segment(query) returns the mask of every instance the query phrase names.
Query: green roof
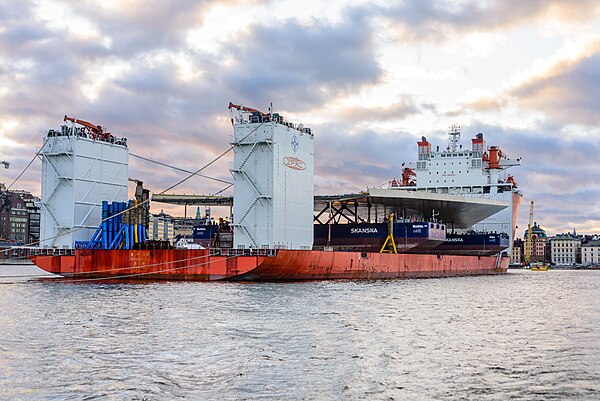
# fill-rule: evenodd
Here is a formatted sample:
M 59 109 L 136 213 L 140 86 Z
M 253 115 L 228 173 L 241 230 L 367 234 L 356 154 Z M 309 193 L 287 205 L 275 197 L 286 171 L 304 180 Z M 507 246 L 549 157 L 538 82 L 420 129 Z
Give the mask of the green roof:
M 547 237 L 545 231 L 538 226 L 536 222 L 532 228 L 532 235 L 536 235 L 541 238 L 543 238 Z M 524 233 L 524 238 L 527 238 L 528 233 L 528 229 L 526 229 Z

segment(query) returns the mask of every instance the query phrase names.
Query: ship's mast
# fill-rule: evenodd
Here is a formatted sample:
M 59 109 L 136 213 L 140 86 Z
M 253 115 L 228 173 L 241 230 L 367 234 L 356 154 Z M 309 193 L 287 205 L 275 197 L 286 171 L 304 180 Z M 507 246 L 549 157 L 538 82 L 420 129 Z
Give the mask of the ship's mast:
M 457 150 L 460 139 L 460 126 L 456 125 L 452 125 L 450 128 L 450 132 L 448 133 L 449 137 L 450 145 L 450 149 L 452 152 L 456 152 Z

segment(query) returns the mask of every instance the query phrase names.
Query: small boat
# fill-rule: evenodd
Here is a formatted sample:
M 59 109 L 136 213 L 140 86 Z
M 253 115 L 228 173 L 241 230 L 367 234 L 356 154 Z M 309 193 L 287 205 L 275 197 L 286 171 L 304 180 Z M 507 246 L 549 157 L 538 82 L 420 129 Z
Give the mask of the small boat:
M 533 271 L 548 271 L 549 268 L 547 264 L 542 262 L 538 262 L 536 263 L 532 263 L 530 266 L 530 270 Z

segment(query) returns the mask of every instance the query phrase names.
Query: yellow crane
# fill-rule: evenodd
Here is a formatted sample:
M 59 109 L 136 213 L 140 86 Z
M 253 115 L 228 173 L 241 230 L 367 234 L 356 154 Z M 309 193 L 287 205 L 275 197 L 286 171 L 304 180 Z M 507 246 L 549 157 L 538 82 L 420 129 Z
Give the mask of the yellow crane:
M 533 218 L 534 214 L 534 201 L 531 201 L 530 206 L 528 229 L 525 250 L 525 265 L 527 266 L 530 264 L 533 244 L 532 237 Z

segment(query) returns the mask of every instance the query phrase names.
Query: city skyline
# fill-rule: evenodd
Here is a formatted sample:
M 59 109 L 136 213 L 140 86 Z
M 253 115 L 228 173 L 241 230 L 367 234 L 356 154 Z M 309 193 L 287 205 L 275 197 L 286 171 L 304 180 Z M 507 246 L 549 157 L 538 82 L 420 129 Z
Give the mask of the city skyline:
M 0 7 L 0 159 L 12 162 L 10 170 L 4 170 L 0 182 L 11 183 L 32 159 L 48 129 L 59 127 L 65 114 L 103 125 L 116 136 L 126 136 L 132 153 L 194 171 L 226 150 L 232 133 L 227 106 L 229 101 L 267 111 L 270 104 L 291 120 L 310 126 L 315 134 L 315 194 L 356 192 L 400 176 L 402 162 L 416 161 L 416 142 L 422 135 L 441 149 L 447 144 L 446 132 L 453 123 L 462 126 L 462 144 L 482 131 L 489 145 L 498 145 L 512 158 L 522 157 L 523 166 L 509 170 L 525 195 L 518 223 L 520 236 L 527 226 L 529 200 L 536 201 L 536 219 L 549 234 L 576 230 L 580 234 L 600 232 L 598 140 L 600 116 L 600 7 L 595 1 L 457 2 L 411 1 L 389 5 L 385 2 L 268 2 L 208 1 L 200 3 L 182 0 L 168 3 L 102 1 L 77 4 L 61 1 L 26 1 Z M 130 176 L 144 181 L 151 190 L 159 192 L 183 178 L 184 174 L 130 157 Z M 194 178 L 175 190 L 179 193 L 212 194 L 224 189 L 225 184 Z M 35 162 L 16 186 L 40 194 L 40 162 Z M 202 172 L 230 182 L 229 159 Z

